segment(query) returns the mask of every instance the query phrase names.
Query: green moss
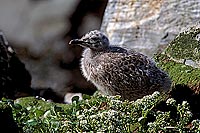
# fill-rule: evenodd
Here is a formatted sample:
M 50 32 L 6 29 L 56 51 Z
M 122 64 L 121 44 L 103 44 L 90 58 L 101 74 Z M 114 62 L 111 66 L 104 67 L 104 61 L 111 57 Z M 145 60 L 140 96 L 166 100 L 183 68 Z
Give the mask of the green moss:
M 190 59 L 194 61 L 200 60 L 200 42 L 198 37 L 199 37 L 200 32 L 200 28 L 197 28 L 193 27 L 189 30 L 179 34 L 169 45 L 165 51 L 166 54 L 171 57 L 175 59 Z
M 179 34 L 168 46 L 165 50 L 161 53 L 156 54 L 154 57 L 155 60 L 162 69 L 168 73 L 171 78 L 173 82 L 173 85 L 185 85 L 189 87 L 193 90 L 198 93 L 199 92 L 200 78 L 200 70 L 198 65 L 194 66 L 190 63 L 191 66 L 186 65 L 185 62 L 186 60 L 190 60 L 196 63 L 197 64 L 199 64 L 200 58 L 200 38 L 199 40 L 200 32 L 200 28 L 192 27 L 192 28 L 186 31 Z
M 154 57 L 157 62 L 158 62 L 158 66 L 159 66 L 165 71 L 168 73 L 172 80 L 174 85 L 180 84 L 183 85 L 188 85 L 188 86 L 193 88 L 193 89 L 198 86 L 199 86 L 200 82 L 200 69 L 185 65 L 181 63 L 178 63 L 174 61 L 170 60 L 171 59 L 167 56 L 163 54 L 159 54 Z
M 64 110 L 68 109 L 68 105 L 67 107 L 66 104 L 63 104 L 51 102 L 47 102 L 46 100 L 38 98 L 32 97 L 24 97 L 20 98 L 14 101 L 15 104 L 18 104 L 22 106 L 22 107 L 26 107 L 26 109 L 31 110 L 29 109 L 38 110 L 44 113 L 40 114 L 43 115 L 46 111 L 50 110 L 54 107 L 63 108 Z M 38 108 L 35 108 L 36 107 Z
M 11 112 L 12 109 L 11 108 L 8 104 L 2 103 L 0 103 L 0 113 L 7 112 Z
M 174 109 L 176 115 L 173 117 L 170 116 L 170 111 L 161 111 L 155 108 L 161 103 L 161 100 L 162 97 L 159 92 L 155 92 L 151 95 L 149 95 L 135 101 L 121 101 L 119 96 L 104 96 L 97 94 L 93 96 L 83 100 L 79 101 L 73 101 L 72 104 L 64 104 L 50 103 L 46 101 L 40 100 L 32 97 L 22 98 L 16 102 L 12 103 L 5 101 L 5 103 L 12 107 L 13 113 L 14 118 L 17 123 L 19 127 L 23 129 L 23 133 L 54 132 L 94 132 L 117 132 L 121 133 L 138 132 L 161 132 L 159 131 L 168 132 L 184 132 L 189 131 L 194 132 L 198 131 L 199 121 L 194 119 L 193 123 L 195 123 L 190 129 L 186 126 L 191 123 L 192 115 L 187 101 L 177 105 L 175 99 L 168 99 L 166 102 L 167 106 Z M 179 116 L 185 116 L 180 118 Z M 40 107 L 44 106 L 44 108 Z
M 49 101 L 49 103 L 45 101 L 37 99 L 38 98 L 32 97 L 23 97 L 25 98 L 20 98 L 16 100 L 15 99 L 15 103 L 19 104 L 24 107 L 28 107 L 37 106 L 39 105 L 40 106 L 42 110 L 46 110 L 50 109 L 53 103 L 50 103 Z

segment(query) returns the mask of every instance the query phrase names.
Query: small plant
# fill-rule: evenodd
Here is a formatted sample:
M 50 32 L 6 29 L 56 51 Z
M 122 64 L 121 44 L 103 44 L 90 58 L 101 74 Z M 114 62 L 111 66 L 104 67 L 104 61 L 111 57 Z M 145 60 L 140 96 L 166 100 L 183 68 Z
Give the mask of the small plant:
M 176 101 L 172 98 L 167 99 L 166 104 L 169 107 L 175 110 L 162 111 L 157 109 L 157 105 L 163 102 L 162 97 L 159 92 L 155 92 L 151 95 L 149 95 L 135 101 L 121 101 L 119 96 L 102 96 L 97 93 L 93 96 L 84 96 L 84 100 L 79 101 L 77 98 L 74 98 L 72 104 L 58 104 L 36 99 L 32 97 L 26 98 L 22 98 L 14 102 L 10 100 L 2 100 L 2 103 L 7 104 L 12 107 L 14 119 L 19 127 L 26 133 L 37 133 L 39 132 L 44 133 L 77 132 L 119 132 L 123 133 L 134 132 L 147 132 L 151 133 L 164 132 L 200 132 L 200 119 L 192 120 L 192 114 L 190 110 L 189 104 L 185 101 L 182 102 L 182 104 L 176 104 Z M 175 114 L 172 118 L 172 113 Z

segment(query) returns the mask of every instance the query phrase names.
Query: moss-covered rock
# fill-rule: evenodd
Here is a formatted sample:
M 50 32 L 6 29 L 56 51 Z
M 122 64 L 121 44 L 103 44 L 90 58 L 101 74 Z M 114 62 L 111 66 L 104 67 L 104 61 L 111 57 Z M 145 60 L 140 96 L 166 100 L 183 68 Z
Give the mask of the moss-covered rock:
M 200 116 L 200 108 L 199 110 L 200 102 L 200 63 L 199 65 L 200 59 L 200 28 L 196 27 L 193 27 L 188 30 L 179 34 L 168 46 L 164 51 L 155 55 L 154 58 L 158 65 L 159 66 L 168 73 L 172 80 L 173 84 L 171 92 L 169 93 L 169 97 L 172 97 L 177 100 L 178 103 L 181 103 L 183 101 L 188 101 L 190 104 L 193 113 L 195 118 Z
M 189 30 L 186 30 L 186 31 L 179 34 L 169 45 L 165 52 L 171 59 L 183 61 L 185 61 L 182 63 L 186 63 L 186 60 L 190 60 L 198 64 L 198 63 L 200 59 L 200 28 L 197 28 L 193 27 Z M 200 66 L 196 66 L 199 68 Z
M 45 101 L 45 100 L 32 97 L 21 98 L 14 101 L 4 101 L 4 104 L 11 107 L 14 119 L 17 123 L 17 125 L 23 129 L 23 133 L 54 132 L 58 133 L 71 132 L 117 132 L 121 133 L 138 132 L 144 132 L 148 133 L 155 132 L 196 132 L 200 131 L 199 127 L 200 123 L 199 119 L 192 119 L 192 114 L 190 110 L 189 104 L 185 101 L 180 104 L 176 104 L 175 100 L 171 98 L 166 101 L 162 101 L 162 96 L 159 92 L 155 92 L 151 95 L 149 95 L 135 101 L 121 101 L 119 96 L 103 96 L 97 93 L 92 96 L 84 96 L 84 100 L 79 100 L 75 97 L 73 100 L 72 104 L 61 104 L 50 102 Z M 166 107 L 164 110 L 160 110 L 158 106 L 159 106 L 161 102 L 165 103 Z
M 172 80 L 174 85 L 185 85 L 191 88 L 198 95 L 200 91 L 199 87 L 200 83 L 200 63 L 199 65 L 200 59 L 200 38 L 199 40 L 200 34 L 200 28 L 194 27 L 191 28 L 191 29 L 181 33 L 174 39 L 162 53 L 159 53 L 154 56 L 155 61 L 156 61 L 161 68 L 168 72 Z

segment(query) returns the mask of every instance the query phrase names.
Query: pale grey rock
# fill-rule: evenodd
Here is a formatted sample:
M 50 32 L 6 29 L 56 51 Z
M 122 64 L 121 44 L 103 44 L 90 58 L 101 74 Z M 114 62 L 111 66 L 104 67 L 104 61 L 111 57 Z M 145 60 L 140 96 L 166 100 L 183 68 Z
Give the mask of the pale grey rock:
M 149 56 L 153 56 L 157 51 L 160 47 L 162 49 L 167 44 L 174 39 L 174 38 L 178 33 L 186 28 L 199 22 L 200 18 L 200 1 L 198 0 L 148 0 L 150 1 L 144 0 L 140 0 L 136 1 L 130 0 L 109 0 L 104 16 L 102 24 L 101 30 L 107 34 L 112 44 L 116 44 L 125 47 L 139 51 Z

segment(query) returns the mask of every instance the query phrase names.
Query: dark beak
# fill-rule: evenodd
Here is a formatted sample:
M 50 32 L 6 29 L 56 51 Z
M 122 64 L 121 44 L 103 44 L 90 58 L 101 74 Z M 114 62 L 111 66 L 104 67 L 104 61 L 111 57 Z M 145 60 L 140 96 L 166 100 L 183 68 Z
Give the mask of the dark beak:
M 74 45 L 78 44 L 79 44 L 79 45 L 84 43 L 85 42 L 79 39 L 74 39 L 69 42 L 70 45 L 73 45 L 76 44 Z
M 89 44 L 91 43 L 81 40 L 83 39 L 74 39 L 70 41 L 69 44 L 70 45 L 78 45 L 84 47 L 89 47 Z

